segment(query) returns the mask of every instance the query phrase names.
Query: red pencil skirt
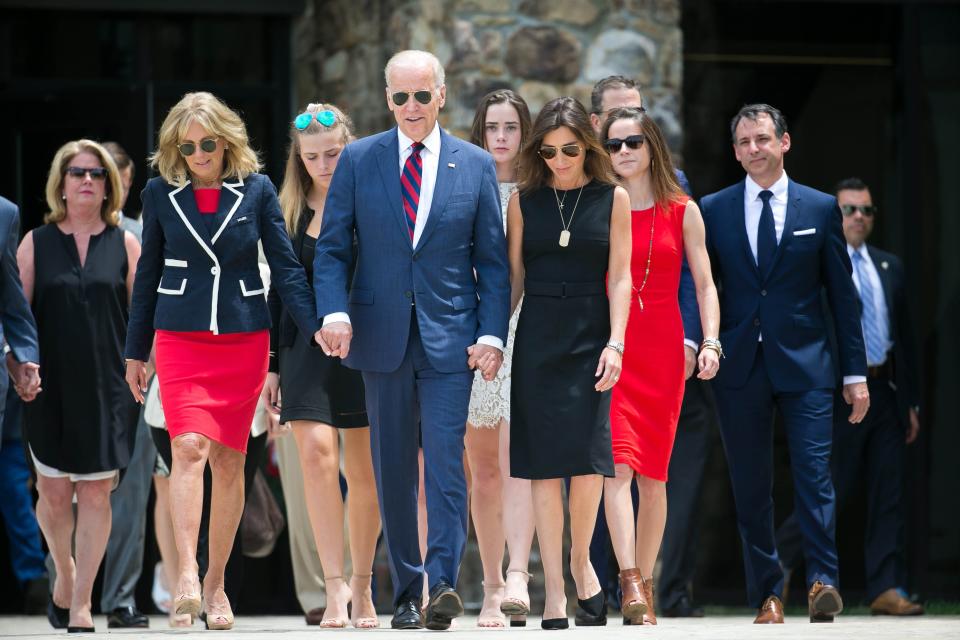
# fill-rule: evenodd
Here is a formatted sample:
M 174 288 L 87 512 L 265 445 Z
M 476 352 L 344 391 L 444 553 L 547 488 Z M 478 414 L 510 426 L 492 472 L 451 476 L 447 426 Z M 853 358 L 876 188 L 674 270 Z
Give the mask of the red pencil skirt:
M 156 335 L 156 366 L 165 420 L 171 439 L 185 433 L 197 433 L 246 454 L 247 441 L 268 368 L 269 334 L 267 330 L 216 335 L 209 331 L 183 332 L 157 330 Z

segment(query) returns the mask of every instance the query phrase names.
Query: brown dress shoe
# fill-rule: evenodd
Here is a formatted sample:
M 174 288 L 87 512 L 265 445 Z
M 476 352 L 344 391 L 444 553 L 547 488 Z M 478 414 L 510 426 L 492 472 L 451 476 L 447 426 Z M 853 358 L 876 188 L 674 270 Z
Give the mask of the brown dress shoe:
M 775 595 L 771 595 L 764 600 L 754 621 L 754 624 L 784 624 L 783 606 L 781 600 Z
M 834 616 L 840 613 L 843 608 L 842 600 L 837 589 L 830 585 L 826 585 L 820 581 L 815 581 L 808 594 L 808 607 L 810 622 L 825 623 L 829 623 L 834 621 Z
M 312 609 L 305 613 L 305 620 L 307 625 L 315 626 L 320 624 L 326 609 L 322 607 L 318 607 Z
M 891 588 L 883 592 L 871 603 L 870 607 L 872 615 L 912 616 L 924 614 L 924 609 L 922 605 L 912 602 L 904 597 L 895 589 Z
M 621 609 L 623 617 L 629 619 L 638 618 L 648 611 L 648 603 L 643 588 L 643 580 L 639 569 L 632 568 L 619 572 L 619 582 L 622 595 L 621 598 Z

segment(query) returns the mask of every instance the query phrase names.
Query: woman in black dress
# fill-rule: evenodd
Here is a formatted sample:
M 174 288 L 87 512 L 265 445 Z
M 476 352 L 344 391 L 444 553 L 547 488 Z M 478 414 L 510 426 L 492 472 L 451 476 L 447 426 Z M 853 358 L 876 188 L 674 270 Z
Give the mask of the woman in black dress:
M 348 602 L 352 602 L 352 626 L 359 628 L 379 627 L 371 591 L 372 567 L 380 523 L 361 373 L 344 367 L 338 359 L 310 346 L 310 337 L 302 335 L 272 289 L 269 298 L 272 316 L 270 371 L 264 391 L 270 409 L 279 415 L 280 422 L 292 428 L 300 456 L 307 508 L 322 566 L 327 597 L 326 608 L 320 627 L 346 627 Z M 285 176 L 279 197 L 287 228 L 312 287 L 315 243 L 321 227 L 327 190 L 342 149 L 352 137 L 352 124 L 344 113 L 331 104 L 311 104 L 291 123 L 291 142 Z M 343 574 L 343 531 L 344 509 L 339 480 L 339 437 L 342 433 L 344 446 L 344 472 L 348 486 L 348 528 L 353 573 L 347 586 Z
M 568 628 L 562 564 L 563 509 L 561 497 L 561 479 L 570 476 L 571 568 L 578 594 L 577 625 L 605 625 L 605 596 L 589 559 L 589 549 L 605 476 L 614 476 L 609 422 L 610 390 L 619 378 L 631 288 L 631 228 L 628 194 L 614 184 L 610 161 L 593 133 L 584 107 L 571 97 L 552 100 L 540 112 L 522 156 L 519 190 L 508 204 L 508 242 L 514 307 L 525 295 L 514 346 L 511 403 L 511 476 L 532 479 L 536 528 L 545 574 L 546 600 L 542 626 L 549 629 Z
M 44 225 L 28 233 L 19 247 L 17 258 L 27 300 L 31 302 L 38 329 L 43 390 L 25 408 L 26 439 L 37 474 L 37 516 L 57 571 L 49 617 L 70 629 L 93 631 L 91 600 L 93 584 L 106 547 L 111 524 L 110 493 L 131 457 L 136 435 L 137 409 L 124 378 L 123 352 L 128 314 L 128 305 L 140 248 L 135 236 L 117 227 L 122 189 L 119 173 L 109 153 L 95 141 L 77 140 L 60 147 L 53 161 L 45 188 L 49 210 Z M 76 519 L 71 505 L 76 494 Z M 76 556 L 71 550 L 75 535 Z

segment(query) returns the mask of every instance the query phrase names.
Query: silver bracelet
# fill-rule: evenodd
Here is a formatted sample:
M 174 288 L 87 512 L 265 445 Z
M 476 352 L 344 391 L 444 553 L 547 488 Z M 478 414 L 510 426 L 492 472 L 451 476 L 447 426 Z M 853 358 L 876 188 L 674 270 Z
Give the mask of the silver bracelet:
M 605 346 L 605 348 L 609 348 L 615 351 L 622 356 L 624 352 L 624 346 L 625 346 L 623 342 L 615 341 L 610 340 Z

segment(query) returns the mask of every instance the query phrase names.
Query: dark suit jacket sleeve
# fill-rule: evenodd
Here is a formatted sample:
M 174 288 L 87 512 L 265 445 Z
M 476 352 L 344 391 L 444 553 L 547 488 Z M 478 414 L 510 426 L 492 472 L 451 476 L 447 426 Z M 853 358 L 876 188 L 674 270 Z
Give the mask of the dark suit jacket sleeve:
M 282 303 L 276 288 L 273 285 L 272 272 L 271 275 L 271 281 L 267 298 L 267 301 L 271 319 L 269 358 L 268 371 L 274 373 L 279 373 L 278 352 L 279 354 L 279 331 L 282 313 Z
M 680 311 L 684 328 L 684 337 L 699 344 L 703 341 L 702 326 L 699 315 L 699 308 L 696 296 L 695 284 L 685 256 L 682 261 L 678 295 Z
M 898 352 L 901 360 L 894 365 L 902 370 L 903 375 L 898 376 L 902 392 L 907 400 L 909 407 L 920 407 L 920 376 L 918 363 L 916 335 L 912 309 L 906 294 L 905 283 L 905 274 L 903 264 L 897 256 L 890 254 L 888 258 L 891 266 L 893 282 L 891 287 L 894 299 L 887 304 L 893 306 L 891 315 L 895 316 L 896 333 L 893 337 L 894 341 L 899 342 L 900 348 Z
M 317 241 L 314 262 L 314 286 L 317 314 L 322 323 L 323 316 L 337 312 L 348 312 L 348 276 L 353 257 L 355 218 L 355 170 L 350 144 L 342 152 L 332 179 L 324 207 L 324 214 L 320 233 Z
M 4 207 L 1 224 L 5 227 L 6 239 L 2 261 L 0 279 L 0 313 L 2 317 L 2 332 L 16 359 L 20 362 L 28 362 L 39 363 L 39 355 L 37 329 L 30 307 L 25 299 L 16 258 L 16 253 L 19 237 L 19 216 L 15 206 L 0 202 L 0 207 Z
M 835 198 L 830 198 L 825 213 L 827 222 L 825 226 L 827 233 L 821 255 L 821 270 L 836 329 L 839 357 L 838 367 L 840 376 L 866 376 L 866 359 L 861 327 L 858 298 L 852 278 L 852 266 L 846 248 L 846 242 L 843 235 L 841 214 Z
M 261 225 L 260 233 L 264 251 L 271 272 L 271 291 L 276 290 L 285 307 L 289 312 L 305 337 L 311 338 L 319 327 L 317 318 L 314 299 L 309 287 L 303 267 L 295 256 L 291 242 L 286 230 L 275 188 L 271 182 L 264 176 L 259 220 Z
M 478 330 L 475 338 L 486 335 L 499 337 L 506 346 L 509 320 L 510 295 L 509 270 L 495 165 L 492 157 L 485 156 L 475 225 L 472 258 L 476 274 L 479 300 L 478 313 Z
M 144 207 L 142 215 L 143 227 L 143 239 L 140 258 L 138 262 L 130 307 L 126 343 L 124 353 L 124 358 L 147 361 L 151 349 L 154 333 L 154 318 L 157 302 L 157 290 L 163 267 L 165 240 L 164 233 L 158 219 L 159 212 L 158 204 L 155 200 L 155 182 L 150 181 L 140 196 Z

